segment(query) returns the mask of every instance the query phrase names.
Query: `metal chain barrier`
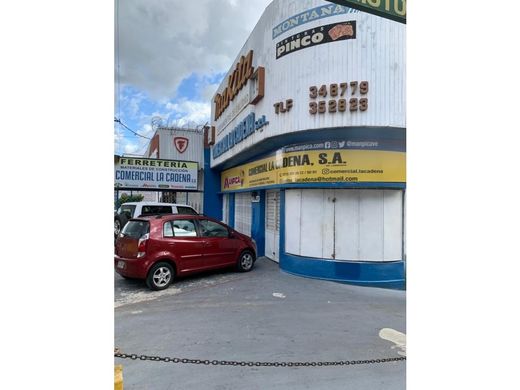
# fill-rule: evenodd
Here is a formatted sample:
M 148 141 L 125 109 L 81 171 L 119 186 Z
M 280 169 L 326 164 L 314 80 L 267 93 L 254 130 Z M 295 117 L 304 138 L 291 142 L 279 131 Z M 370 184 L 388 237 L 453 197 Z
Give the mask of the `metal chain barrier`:
M 328 361 L 308 362 L 266 362 L 244 361 L 214 360 L 207 360 L 165 357 L 143 355 L 120 353 L 118 348 L 116 348 L 114 356 L 118 358 L 146 361 L 161 361 L 167 363 L 214 365 L 252 367 L 310 367 L 333 366 L 348 366 L 364 364 L 378 364 L 382 363 L 402 361 L 406 360 L 406 357 L 399 357 L 364 360 Z

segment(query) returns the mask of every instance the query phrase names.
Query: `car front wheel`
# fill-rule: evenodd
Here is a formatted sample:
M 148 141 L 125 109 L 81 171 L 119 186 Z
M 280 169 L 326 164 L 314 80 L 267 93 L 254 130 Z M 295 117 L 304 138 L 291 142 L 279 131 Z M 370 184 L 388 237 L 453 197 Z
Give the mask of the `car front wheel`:
M 243 251 L 240 255 L 238 260 L 237 267 L 240 272 L 246 272 L 250 271 L 253 267 L 255 259 L 254 260 L 254 255 L 249 251 Z
M 173 280 L 174 276 L 174 271 L 172 266 L 167 263 L 162 262 L 154 265 L 150 270 L 146 279 L 146 283 L 149 288 L 153 290 L 162 290 L 168 288 Z

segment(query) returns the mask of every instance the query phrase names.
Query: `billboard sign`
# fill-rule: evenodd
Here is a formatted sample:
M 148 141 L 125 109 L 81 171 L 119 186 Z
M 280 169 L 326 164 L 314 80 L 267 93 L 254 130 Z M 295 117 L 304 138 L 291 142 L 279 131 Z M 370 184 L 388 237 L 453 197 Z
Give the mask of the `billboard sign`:
M 297 145 L 281 149 L 268 157 L 223 171 L 221 175 L 221 191 L 225 192 L 280 185 L 299 183 L 325 183 L 329 182 L 342 183 L 365 183 L 369 182 L 406 183 L 406 153 L 403 146 L 399 142 L 395 145 L 389 140 L 357 141 L 344 140 L 342 141 L 330 141 L 308 145 Z
M 115 188 L 122 189 L 163 190 L 197 190 L 198 166 L 197 162 L 158 159 L 134 157 L 127 157 L 115 156 L 114 163 L 114 176 L 115 180 L 114 184 Z
M 277 24 L 272 30 L 272 39 L 273 39 L 289 30 L 320 19 L 349 13 L 356 13 L 360 11 L 351 8 L 333 4 L 326 4 L 310 9 L 304 11 L 290 17 Z
M 343 40 L 356 38 L 356 21 L 347 21 L 339 23 L 334 23 L 303 31 L 293 35 L 281 41 L 276 44 L 276 59 L 280 58 L 286 55 L 302 49 L 326 43 Z

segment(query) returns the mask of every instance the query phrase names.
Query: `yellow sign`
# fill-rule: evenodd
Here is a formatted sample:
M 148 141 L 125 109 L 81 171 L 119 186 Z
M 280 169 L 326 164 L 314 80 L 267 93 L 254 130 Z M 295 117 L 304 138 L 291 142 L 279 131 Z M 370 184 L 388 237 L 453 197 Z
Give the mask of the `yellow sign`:
M 404 183 L 406 179 L 406 154 L 402 152 L 371 150 L 341 150 L 328 149 L 285 153 L 281 151 L 275 155 L 224 171 L 221 175 L 221 191 L 233 191 L 250 188 L 297 183 L 325 183 L 329 182 L 340 183 L 363 182 L 389 182 Z

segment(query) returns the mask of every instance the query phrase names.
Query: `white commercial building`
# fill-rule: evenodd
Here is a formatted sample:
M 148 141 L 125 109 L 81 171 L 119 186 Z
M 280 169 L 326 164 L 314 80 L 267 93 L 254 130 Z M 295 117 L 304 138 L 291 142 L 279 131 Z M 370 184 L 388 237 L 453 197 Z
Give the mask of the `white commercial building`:
M 205 213 L 219 218 L 257 240 L 260 253 L 278 262 L 283 270 L 299 275 L 367 285 L 402 286 L 405 279 L 404 210 L 406 141 L 405 90 L 405 25 L 377 16 L 321 0 L 274 0 L 266 9 L 214 96 L 206 159 L 211 169 L 205 170 Z

